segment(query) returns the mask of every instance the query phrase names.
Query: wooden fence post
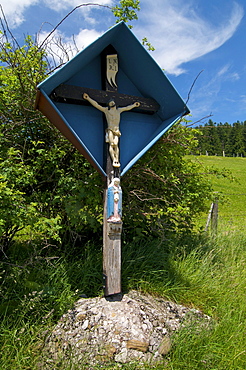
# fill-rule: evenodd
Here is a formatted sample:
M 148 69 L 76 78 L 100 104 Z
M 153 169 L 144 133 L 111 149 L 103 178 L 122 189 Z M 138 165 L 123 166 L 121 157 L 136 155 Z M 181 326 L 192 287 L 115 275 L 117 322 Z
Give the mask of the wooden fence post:
M 208 216 L 205 228 L 206 233 L 208 230 L 209 225 L 211 222 L 211 227 L 212 233 L 217 233 L 218 221 L 218 198 L 216 198 L 214 202 L 211 205 Z
M 216 198 L 213 204 L 212 216 L 211 221 L 211 228 L 213 233 L 217 233 L 218 221 L 218 198 Z

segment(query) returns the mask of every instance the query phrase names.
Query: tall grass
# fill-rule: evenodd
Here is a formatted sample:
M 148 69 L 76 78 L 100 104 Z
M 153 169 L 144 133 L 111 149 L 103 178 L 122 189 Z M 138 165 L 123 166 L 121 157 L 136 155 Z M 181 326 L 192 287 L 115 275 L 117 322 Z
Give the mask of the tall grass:
M 0 325 L 0 346 L 1 350 L 0 359 L 0 370 L 35 369 L 37 364 L 45 333 L 51 329 L 61 315 L 68 310 L 79 297 L 83 294 L 97 295 L 102 293 L 101 274 L 101 253 L 93 246 L 86 245 L 81 249 L 82 253 L 74 250 L 62 257 L 45 257 L 41 255 L 33 257 L 33 251 L 23 259 L 22 246 L 17 246 L 11 252 L 7 263 L 0 263 L 1 270 L 0 277 L 2 282 L 0 292 L 1 296 L 0 309 L 1 320 Z
M 246 235 L 234 232 L 228 235 L 223 235 L 213 238 L 191 236 L 181 240 L 168 240 L 164 242 L 147 240 L 123 247 L 123 274 L 122 278 L 124 291 L 131 289 L 136 289 L 156 295 L 193 307 L 198 308 L 213 318 L 213 326 L 208 330 L 194 331 L 192 327 L 184 329 L 174 337 L 174 344 L 168 359 L 164 359 L 163 364 L 145 368 L 169 369 L 182 370 L 187 369 L 246 370 L 246 314 L 245 305 L 246 271 Z M 95 246 L 87 246 L 87 256 L 82 259 L 78 258 L 72 262 L 69 258 L 64 257 L 50 263 L 42 261 L 42 271 L 38 280 L 38 273 L 35 266 L 36 282 L 43 289 L 39 291 L 22 292 L 16 299 L 16 308 L 11 308 L 11 314 L 7 312 L 3 315 L 1 337 L 1 369 L 35 369 L 37 364 L 45 330 L 50 330 L 59 316 L 69 308 L 82 292 L 92 295 L 102 294 L 100 276 L 101 253 L 95 253 Z M 16 293 L 20 283 L 13 277 L 16 282 L 12 281 L 9 285 Z M 136 364 L 121 367 L 126 369 L 143 368 Z M 118 369 L 116 365 L 108 366 L 104 368 Z M 93 293 L 89 294 L 88 285 Z M 28 271 L 32 276 L 31 266 Z
M 246 289 L 246 236 L 242 233 L 235 232 L 229 235 L 221 235 L 215 238 L 204 238 L 200 240 L 190 238 L 189 241 L 171 245 L 169 253 L 161 252 L 161 248 L 165 249 L 164 245 L 151 248 L 145 246 L 143 254 L 146 259 L 143 263 L 143 268 L 137 265 L 137 269 L 145 273 L 135 281 L 133 275 L 130 285 L 151 293 L 160 295 L 186 305 L 198 308 L 213 318 L 213 325 L 211 329 L 197 332 L 191 327 L 183 330 L 175 337 L 174 345 L 166 368 L 178 370 L 185 369 L 242 370 L 246 368 L 246 311 L 245 307 L 246 301 L 245 297 Z M 148 262 L 153 265 L 151 269 L 146 268 Z M 163 369 L 163 364 L 156 368 Z
M 185 331 L 178 336 L 175 349 L 172 354 L 172 361 L 175 369 L 230 369 L 232 370 L 245 369 L 246 365 L 246 316 L 245 307 L 246 273 L 245 265 L 246 261 L 246 237 L 234 234 L 226 237 L 218 237 L 213 243 L 213 249 L 200 258 L 200 264 L 197 263 L 199 259 L 194 257 L 194 253 L 177 264 L 188 282 L 194 289 L 188 289 L 183 296 L 187 301 L 196 302 L 204 311 L 212 316 L 215 320 L 214 328 L 210 331 L 202 335 L 192 334 L 192 330 L 188 333 Z M 192 290 L 194 293 L 195 301 L 192 296 Z

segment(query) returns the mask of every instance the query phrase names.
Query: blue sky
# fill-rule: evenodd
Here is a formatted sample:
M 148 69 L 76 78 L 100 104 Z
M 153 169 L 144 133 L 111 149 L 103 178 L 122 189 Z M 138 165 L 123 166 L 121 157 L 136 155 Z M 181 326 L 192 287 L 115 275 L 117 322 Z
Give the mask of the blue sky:
M 141 10 L 138 14 L 139 20 L 132 22 L 134 33 L 140 40 L 146 36 L 156 49 L 151 55 L 164 70 L 174 86 L 185 101 L 196 77 L 202 71 L 191 92 L 188 104 L 192 114 L 192 122 L 200 121 L 204 123 L 209 119 L 203 118 L 211 115 L 211 119 L 215 122 L 233 122 L 246 120 L 246 20 L 245 15 L 246 5 L 244 0 L 153 0 L 140 0 Z M 0 0 L 3 9 L 9 25 L 16 38 L 20 41 L 28 34 L 38 37 L 40 43 L 53 28 L 75 7 L 83 3 L 79 0 Z M 61 25 L 56 32 L 55 37 L 61 37 L 67 45 L 72 45 L 74 39 L 79 50 L 93 41 L 114 24 L 115 20 L 109 9 L 102 7 L 83 6 L 72 13 Z M 118 3 L 114 0 L 92 0 L 88 3 L 95 3 L 110 7 Z

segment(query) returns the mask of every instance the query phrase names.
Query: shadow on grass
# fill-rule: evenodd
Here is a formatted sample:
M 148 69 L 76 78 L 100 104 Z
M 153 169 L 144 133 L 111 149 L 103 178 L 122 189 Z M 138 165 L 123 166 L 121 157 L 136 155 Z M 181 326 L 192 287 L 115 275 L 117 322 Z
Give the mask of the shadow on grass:
M 33 255 L 34 250 L 25 251 L 23 260 L 23 250 L 21 245 L 16 245 L 9 257 L 7 263 L 2 263 L 2 284 L 0 308 L 0 314 L 4 315 L 9 314 L 21 315 L 27 319 L 43 317 L 52 311 L 52 318 L 57 318 L 71 306 L 75 300 L 81 297 L 103 296 L 102 265 L 102 247 L 101 243 L 86 243 L 66 250 L 66 254 L 51 249 L 43 253 Z M 176 268 L 173 261 L 188 255 L 195 250 L 199 250 L 201 254 L 205 254 L 210 247 L 204 236 L 191 234 L 182 238 L 175 235 L 163 240 L 148 238 L 141 239 L 133 243 L 122 242 L 122 292 L 126 293 L 131 289 L 138 289 L 158 295 L 167 295 L 169 299 L 176 300 L 175 287 L 180 285 L 188 287 L 190 283 Z
M 205 235 L 191 234 L 180 236 L 174 235 L 165 240 L 147 238 L 140 240 L 136 243 L 131 243 L 123 245 L 122 252 L 122 285 L 125 292 L 131 289 L 140 289 L 156 294 L 166 294 L 168 299 L 176 300 L 175 287 L 182 286 L 190 287 L 190 283 L 176 267 L 174 261 L 185 258 L 195 251 L 199 251 L 200 256 L 205 255 L 212 247 Z

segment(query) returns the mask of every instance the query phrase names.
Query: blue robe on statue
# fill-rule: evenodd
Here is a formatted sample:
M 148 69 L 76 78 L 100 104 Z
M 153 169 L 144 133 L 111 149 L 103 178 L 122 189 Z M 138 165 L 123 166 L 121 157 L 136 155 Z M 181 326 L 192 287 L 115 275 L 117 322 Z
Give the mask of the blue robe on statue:
M 114 186 L 110 186 L 107 191 L 107 219 L 110 217 L 115 215 L 115 203 L 114 199 L 115 195 L 115 191 L 119 192 L 118 193 L 119 199 L 117 203 L 118 203 L 118 214 L 121 218 L 122 216 L 122 191 L 120 187 L 118 188 Z

